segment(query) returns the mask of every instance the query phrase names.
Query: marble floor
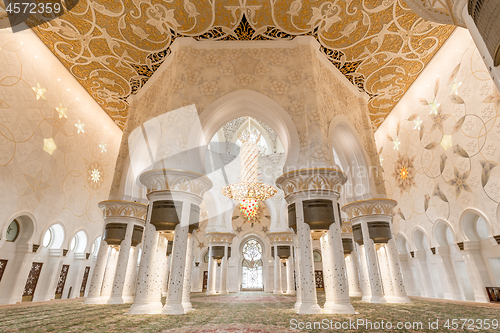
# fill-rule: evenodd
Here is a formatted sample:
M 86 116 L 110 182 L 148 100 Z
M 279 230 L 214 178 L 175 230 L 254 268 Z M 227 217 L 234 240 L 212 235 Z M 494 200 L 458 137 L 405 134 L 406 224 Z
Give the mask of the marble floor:
M 360 314 L 352 315 L 298 315 L 292 310 L 295 300 L 294 296 L 277 296 L 261 292 L 242 292 L 221 296 L 207 296 L 203 294 L 192 293 L 192 303 L 195 310 L 183 316 L 150 315 L 128 316 L 124 314 L 131 305 L 83 305 L 83 299 L 61 300 L 39 303 L 28 303 L 0 306 L 0 332 L 177 332 L 181 333 L 186 332 L 257 332 L 261 333 L 276 332 L 298 332 L 300 327 L 304 332 L 329 332 L 333 331 L 352 332 L 381 332 L 385 330 L 367 326 L 346 327 L 335 330 L 336 323 L 344 324 L 356 322 L 361 319 L 374 325 L 382 320 L 393 323 L 423 323 L 422 327 L 393 330 L 399 332 L 445 332 L 449 330 L 444 327 L 447 319 L 491 319 L 500 319 L 500 305 L 438 301 L 413 298 L 412 304 L 365 304 L 358 298 L 352 298 L 352 304 Z M 325 325 L 324 318 L 332 326 L 314 327 L 314 321 Z M 469 331 L 459 320 L 459 328 L 453 332 Z M 433 323 L 438 320 L 439 329 L 428 328 L 429 322 Z M 499 332 L 500 329 L 481 329 L 481 332 Z M 318 293 L 320 304 L 324 301 L 324 293 Z

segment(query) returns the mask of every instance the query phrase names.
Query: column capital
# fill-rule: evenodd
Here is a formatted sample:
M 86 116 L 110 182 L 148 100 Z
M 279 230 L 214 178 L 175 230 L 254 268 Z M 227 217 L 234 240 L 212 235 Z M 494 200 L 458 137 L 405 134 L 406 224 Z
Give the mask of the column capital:
M 309 168 L 307 169 L 300 169 L 288 172 L 280 176 L 276 181 L 277 187 L 283 190 L 285 194 L 285 199 L 290 203 L 294 201 L 295 197 L 303 195 L 308 197 L 312 194 L 323 195 L 334 195 L 338 197 L 341 187 L 347 180 L 347 177 L 341 170 L 333 168 Z
M 231 244 L 233 239 L 236 235 L 232 233 L 217 232 L 213 232 L 211 233 L 207 233 L 205 236 L 209 244 L 218 243 L 226 243 Z
M 172 169 L 159 169 L 143 172 L 139 177 L 140 182 L 147 188 L 147 193 L 162 191 L 173 191 L 186 192 L 197 195 L 202 198 L 205 193 L 213 186 L 212 181 L 204 175 L 189 171 Z
M 277 244 L 284 245 L 292 245 L 294 233 L 292 232 L 287 231 L 285 232 L 271 232 L 266 235 L 269 239 L 271 243 L 271 245 L 279 245 Z
M 392 218 L 392 209 L 398 204 L 395 200 L 383 198 L 377 198 L 373 199 L 361 200 L 349 203 L 345 205 L 341 208 L 348 216 L 351 222 L 355 219 L 360 217 L 371 216 L 384 216 Z
M 135 202 L 118 200 L 108 200 L 106 201 L 101 201 L 98 205 L 102 210 L 104 219 L 117 218 L 132 218 L 142 220 L 143 223 L 146 219 L 147 211 L 147 205 L 145 204 Z
M 351 237 L 352 233 L 353 233 L 352 229 L 352 225 L 350 221 L 342 221 L 341 228 L 342 237 L 346 236 Z

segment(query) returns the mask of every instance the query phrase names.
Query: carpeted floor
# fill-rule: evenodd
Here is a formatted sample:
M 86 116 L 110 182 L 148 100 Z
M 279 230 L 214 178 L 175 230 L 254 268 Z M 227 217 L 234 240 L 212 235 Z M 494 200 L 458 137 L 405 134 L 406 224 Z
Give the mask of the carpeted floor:
M 416 299 L 410 304 L 370 304 L 361 302 L 359 298 L 353 298 L 352 303 L 359 315 L 298 315 L 292 310 L 295 300 L 293 296 L 277 296 L 261 292 L 243 292 L 221 296 L 207 296 L 203 294 L 192 294 L 192 303 L 195 310 L 183 316 L 149 315 L 128 316 L 124 314 L 131 305 L 82 305 L 83 299 L 68 300 L 0 306 L 0 332 L 180 332 L 212 332 L 223 333 L 256 332 L 260 333 L 277 332 L 298 332 L 300 327 L 307 332 L 381 332 L 386 330 L 376 326 L 383 320 L 386 326 L 389 321 L 393 326 L 392 332 L 449 332 L 444 326 L 447 320 L 458 319 L 455 323 L 459 328 L 453 332 L 468 332 L 473 327 L 486 319 L 500 319 L 500 306 L 491 304 L 483 305 L 475 303 L 436 301 Z M 370 321 L 372 325 L 351 326 L 359 320 Z M 482 332 L 499 332 L 500 329 L 491 328 L 478 330 Z M 318 293 L 319 304 L 324 303 L 324 293 Z M 429 322 L 435 323 L 437 319 L 438 329 L 429 328 Z M 397 323 L 406 323 L 407 328 L 396 329 Z M 465 324 L 459 319 L 469 319 Z M 474 326 L 470 326 L 473 318 Z

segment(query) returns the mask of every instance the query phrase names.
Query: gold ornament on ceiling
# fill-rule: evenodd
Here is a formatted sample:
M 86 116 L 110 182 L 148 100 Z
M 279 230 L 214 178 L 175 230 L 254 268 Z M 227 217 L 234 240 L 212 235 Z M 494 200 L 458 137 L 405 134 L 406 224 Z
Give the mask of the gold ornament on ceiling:
M 69 13 L 34 27 L 34 21 L 28 21 L 34 31 L 119 126 L 124 127 L 129 107 L 127 97 L 138 92 L 171 53 L 170 46 L 177 37 L 191 37 L 197 40 L 269 40 L 292 39 L 297 36 L 311 35 L 320 43 L 320 50 L 337 69 L 356 87 L 370 96 L 368 105 L 373 126 L 378 127 L 455 28 L 423 20 L 410 10 L 403 0 L 338 0 L 334 1 L 244 0 L 221 1 L 211 0 L 198 1 L 146 0 L 120 1 L 116 0 L 96 1 L 81 0 Z

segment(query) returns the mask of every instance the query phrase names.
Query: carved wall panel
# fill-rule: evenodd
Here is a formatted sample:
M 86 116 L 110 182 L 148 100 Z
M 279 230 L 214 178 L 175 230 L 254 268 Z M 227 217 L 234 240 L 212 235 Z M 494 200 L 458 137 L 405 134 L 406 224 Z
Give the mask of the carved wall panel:
M 43 263 L 32 262 L 32 266 L 27 279 L 22 298 L 22 301 L 32 301 L 33 297 L 38 281 L 43 264 Z

